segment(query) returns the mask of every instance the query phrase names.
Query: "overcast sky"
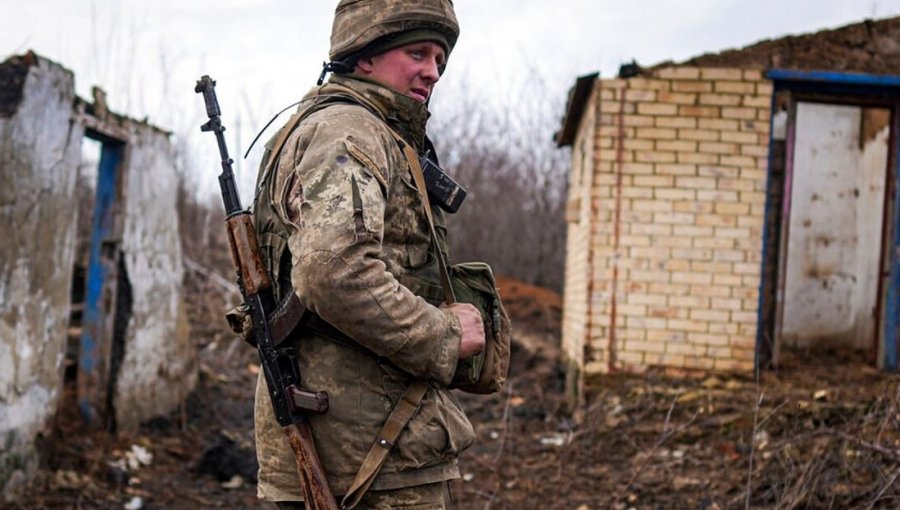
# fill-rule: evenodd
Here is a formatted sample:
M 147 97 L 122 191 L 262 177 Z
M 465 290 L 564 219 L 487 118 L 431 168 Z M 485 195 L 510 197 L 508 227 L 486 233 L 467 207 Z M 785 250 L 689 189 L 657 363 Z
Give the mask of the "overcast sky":
M 0 52 L 4 57 L 31 49 L 75 71 L 77 93 L 89 99 L 91 84 L 106 89 L 111 108 L 139 118 L 144 117 L 186 139 L 194 139 L 203 116 L 202 103 L 192 90 L 196 79 L 207 73 L 217 80 L 224 121 L 246 143 L 274 112 L 299 98 L 315 81 L 326 56 L 335 0 L 0 0 Z M 759 40 L 841 26 L 870 17 L 900 16 L 900 0 L 455 0 L 462 33 L 444 79 L 436 93 L 435 115 L 440 115 L 440 105 L 465 89 L 495 98 L 539 75 L 546 83 L 548 96 L 560 103 L 577 76 L 599 70 L 603 76 L 615 75 L 620 64 L 635 59 L 644 66 L 747 45 Z

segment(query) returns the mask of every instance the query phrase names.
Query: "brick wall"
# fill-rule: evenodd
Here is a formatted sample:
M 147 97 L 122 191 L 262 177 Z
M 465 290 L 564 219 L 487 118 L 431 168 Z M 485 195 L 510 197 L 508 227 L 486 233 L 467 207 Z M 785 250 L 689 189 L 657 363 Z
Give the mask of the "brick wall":
M 591 206 L 580 208 L 590 226 L 590 254 L 582 255 L 571 241 L 568 262 L 590 260 L 583 272 L 575 265 L 567 269 L 566 307 L 574 300 L 567 292 L 575 271 L 588 280 L 584 322 L 587 326 L 585 371 L 589 373 L 619 370 L 639 371 L 652 366 L 707 370 L 750 371 L 753 367 L 757 319 L 772 85 L 760 71 L 718 68 L 669 67 L 657 70 L 650 77 L 599 80 L 594 101 L 586 108 L 598 110 L 593 139 Z M 567 328 L 571 332 L 578 319 L 567 315 Z M 576 144 L 572 159 L 580 158 Z M 587 193 L 573 186 L 572 193 Z

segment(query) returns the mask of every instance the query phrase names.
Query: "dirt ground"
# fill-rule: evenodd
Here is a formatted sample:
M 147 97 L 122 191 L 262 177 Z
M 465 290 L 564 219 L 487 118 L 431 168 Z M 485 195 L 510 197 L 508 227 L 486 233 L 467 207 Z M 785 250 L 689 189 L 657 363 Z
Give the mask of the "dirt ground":
M 489 397 L 460 395 L 477 431 L 478 441 L 460 460 L 463 478 L 452 483 L 453 509 L 691 509 L 706 510 L 739 508 L 820 509 L 900 508 L 900 378 L 878 372 L 850 353 L 790 353 L 779 373 L 765 373 L 761 380 L 722 375 L 673 380 L 657 374 L 602 376 L 588 381 L 585 406 L 572 416 L 562 411 L 564 376 L 557 361 L 561 298 L 552 292 L 503 278 L 499 283 L 516 328 L 511 380 L 503 393 Z M 255 500 L 255 460 L 252 441 L 252 395 L 258 367 L 253 350 L 231 339 L 219 320 L 225 299 L 208 298 L 222 293 L 208 277 L 191 274 L 191 311 L 201 370 L 200 385 L 179 412 L 147 422 L 137 435 L 110 436 L 82 428 L 76 413 L 61 413 L 55 435 L 46 441 L 44 466 L 27 495 L 7 509 L 129 509 L 272 508 Z

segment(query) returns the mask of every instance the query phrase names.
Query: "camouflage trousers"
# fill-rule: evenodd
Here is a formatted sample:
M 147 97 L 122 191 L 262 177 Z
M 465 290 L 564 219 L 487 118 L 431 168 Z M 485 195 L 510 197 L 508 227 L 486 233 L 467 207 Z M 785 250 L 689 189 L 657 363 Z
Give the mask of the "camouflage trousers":
M 368 491 L 356 509 L 361 510 L 389 510 L 396 509 L 419 510 L 446 510 L 445 492 L 449 490 L 446 481 L 431 484 L 385 491 Z M 279 510 L 306 510 L 305 504 L 299 502 L 278 502 L 277 506 Z

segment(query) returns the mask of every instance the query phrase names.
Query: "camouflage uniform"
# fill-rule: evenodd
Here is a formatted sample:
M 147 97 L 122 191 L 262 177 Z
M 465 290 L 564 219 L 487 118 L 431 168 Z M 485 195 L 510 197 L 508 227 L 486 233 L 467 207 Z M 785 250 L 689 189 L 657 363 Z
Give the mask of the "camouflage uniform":
M 329 413 L 310 416 L 315 442 L 335 496 L 345 493 L 387 415 L 415 377 L 429 382 L 429 389 L 418 411 L 407 426 L 371 488 L 376 491 L 434 484 L 459 477 L 456 456 L 474 441 L 473 429 L 454 396 L 446 388 L 455 373 L 462 330 L 454 314 L 439 307 L 440 283 L 423 206 L 404 156 L 388 125 L 421 153 L 425 142 L 426 106 L 380 85 L 349 76 L 333 76 L 326 85 L 311 90 L 301 108 L 303 119 L 287 140 L 271 175 L 262 175 L 255 219 L 261 246 L 279 295 L 291 284 L 299 297 L 322 321 L 296 334 L 299 368 L 305 386 L 330 393 Z M 264 379 L 260 377 L 257 388 L 255 415 L 259 475 L 258 496 L 269 501 L 302 501 L 294 459 L 281 429 L 275 421 Z M 433 209 L 442 251 L 446 250 L 443 214 Z

